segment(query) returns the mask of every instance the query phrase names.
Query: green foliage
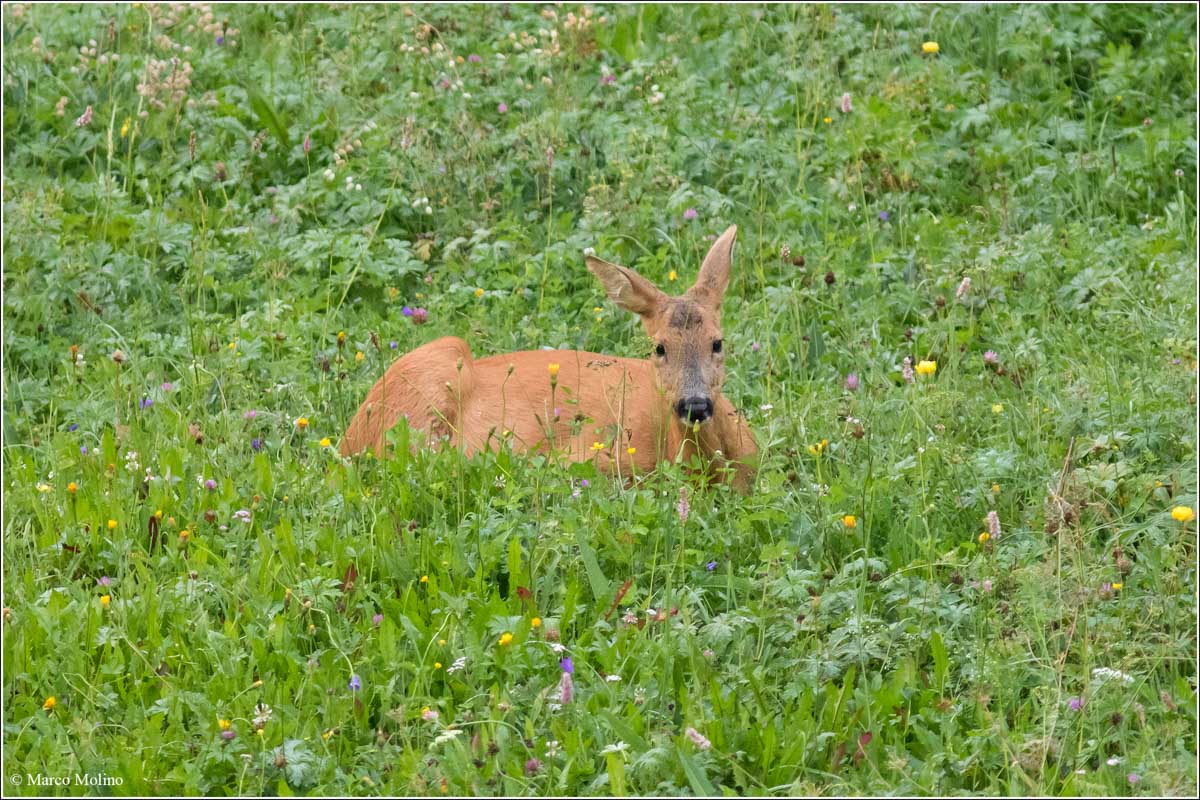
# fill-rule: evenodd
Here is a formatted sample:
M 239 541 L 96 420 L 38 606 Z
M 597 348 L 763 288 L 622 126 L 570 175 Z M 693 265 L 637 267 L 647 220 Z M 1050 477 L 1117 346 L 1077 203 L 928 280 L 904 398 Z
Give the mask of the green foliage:
M 4 779 L 9 792 L 38 791 L 9 777 L 102 775 L 122 782 L 92 790 L 158 794 L 1193 794 L 1196 790 L 1195 524 L 1172 519 L 1172 506 L 1196 507 L 1196 11 L 1183 5 L 1003 6 L 252 6 L 7 6 L 4 11 Z M 731 356 L 727 393 L 750 417 L 764 456 L 751 494 L 700 486 L 674 463 L 624 485 L 584 465 L 500 451 L 475 458 L 410 451 L 401 425 L 395 460 L 340 459 L 334 447 L 367 388 L 397 356 L 442 334 L 466 337 L 477 355 L 553 346 L 640 356 L 647 350 L 638 321 L 609 305 L 583 265 L 583 249 L 632 266 L 674 294 L 690 285 L 713 233 L 741 226 L 722 330 Z M 936 360 L 936 373 L 905 380 L 904 361 Z M 573 697 L 563 704 L 561 658 L 573 660 Z M 1001 532 L 981 542 L 993 511 Z

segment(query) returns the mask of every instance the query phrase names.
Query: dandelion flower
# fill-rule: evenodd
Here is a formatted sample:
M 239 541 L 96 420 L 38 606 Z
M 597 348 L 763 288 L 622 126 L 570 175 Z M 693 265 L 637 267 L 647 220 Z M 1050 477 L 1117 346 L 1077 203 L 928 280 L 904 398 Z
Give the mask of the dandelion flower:
M 677 272 L 674 270 L 670 270 L 668 274 L 668 280 L 673 282 L 673 281 L 677 280 Z
M 423 584 L 427 584 L 429 581 L 429 579 L 427 575 L 422 575 L 419 580 L 419 583 Z
M 309 422 L 308 418 L 304 417 L 300 417 L 295 420 L 295 427 L 301 430 L 305 429 L 309 426 Z
M 361 351 L 357 351 L 355 357 L 356 363 L 360 363 L 364 361 L 366 355 Z
M 43 710 L 48 712 L 54 710 L 57 704 L 56 698 L 54 696 L 50 696 L 46 698 L 43 704 Z
M 541 627 L 542 621 L 540 617 L 536 616 L 531 619 L 531 627 L 535 629 Z
M 505 632 L 499 637 L 498 644 L 499 646 L 504 647 L 510 645 L 513 640 L 513 636 L 510 632 Z
M 107 522 L 107 526 L 108 530 L 115 530 L 118 525 L 117 521 L 114 519 L 109 519 Z
M 550 363 L 547 368 L 549 375 L 552 380 L 556 379 L 559 373 L 560 369 L 560 364 L 556 363 Z
M 108 608 L 111 602 L 111 595 L 105 594 L 100 597 L 100 603 L 103 608 Z
M 320 447 L 325 448 L 329 447 L 331 445 L 331 441 L 329 437 L 325 437 L 320 440 L 319 445 Z
M 993 483 L 991 486 L 991 490 L 993 494 L 999 494 L 1001 488 L 998 483 Z
M 633 456 L 636 454 L 636 447 L 627 447 L 627 451 L 628 455 Z
M 484 296 L 484 291 L 482 288 L 478 288 L 474 291 L 474 295 L 476 298 L 480 298 Z
M 855 515 L 845 515 L 842 519 L 843 524 L 846 529 L 853 529 L 857 527 L 857 519 Z
M 931 375 L 935 373 L 937 369 L 937 362 L 934 360 L 922 360 L 917 364 L 916 369 L 917 374 L 924 375 Z
M 935 41 L 927 41 L 923 43 L 922 48 L 923 53 L 928 54 L 937 54 L 940 49 L 939 44 Z
M 1186 523 L 1195 519 L 1195 515 L 1194 511 L 1191 507 L 1183 506 L 1177 506 L 1172 509 L 1171 514 L 1174 520 Z

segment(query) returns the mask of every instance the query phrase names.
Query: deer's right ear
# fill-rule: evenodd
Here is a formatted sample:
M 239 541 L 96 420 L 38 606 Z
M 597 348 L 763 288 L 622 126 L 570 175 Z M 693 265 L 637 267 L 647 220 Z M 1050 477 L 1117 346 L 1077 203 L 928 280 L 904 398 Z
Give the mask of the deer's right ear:
M 609 298 L 620 307 L 644 317 L 652 315 L 666 296 L 652 283 L 631 269 L 613 264 L 587 255 L 586 260 L 588 269 L 600 280 Z

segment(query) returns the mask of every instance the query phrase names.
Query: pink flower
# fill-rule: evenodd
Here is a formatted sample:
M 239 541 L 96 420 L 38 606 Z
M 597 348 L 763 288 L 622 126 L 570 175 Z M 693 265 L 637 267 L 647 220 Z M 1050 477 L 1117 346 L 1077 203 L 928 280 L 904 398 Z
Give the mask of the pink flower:
M 531 758 L 526 761 L 524 766 L 526 774 L 531 776 L 536 774 L 542 768 L 542 762 L 536 758 Z
M 93 107 L 88 105 L 84 113 L 77 119 L 75 123 L 78 128 L 90 124 L 93 118 Z
M 500 102 L 497 107 L 497 111 L 501 114 L 507 113 L 508 107 L 506 103 Z
M 761 344 L 757 342 L 753 342 L 751 346 L 751 352 L 759 352 L 761 348 Z
M 688 207 L 683 214 L 683 220 L 692 220 L 697 218 L 698 213 L 694 207 Z
M 844 385 L 846 390 L 853 391 L 857 391 L 860 385 L 858 376 L 854 373 L 849 373 L 846 378 Z
M 987 517 L 987 525 L 990 536 L 994 541 L 999 538 L 1001 532 L 1000 523 L 997 512 L 993 510 L 988 512 Z
M 616 79 L 616 74 L 609 73 L 602 76 L 601 83 L 605 85 L 615 83 Z
M 692 727 L 689 727 L 685 732 L 686 736 L 695 744 L 698 749 L 703 750 L 707 750 L 711 748 L 711 742 L 702 734 Z
M 1080 697 L 1074 697 L 1069 700 L 1068 705 L 1071 711 L 1077 712 L 1081 710 L 1083 706 L 1083 699 Z
M 680 492 L 680 498 L 676 508 L 678 513 L 681 525 L 686 523 L 690 510 L 690 506 L 687 497 L 686 487 L 681 487 Z
M 573 677 L 571 673 L 563 671 L 559 685 L 559 702 L 564 705 L 571 703 L 573 696 Z
M 910 357 L 906 357 L 903 361 L 902 372 L 903 377 L 906 382 L 912 384 L 915 380 L 914 373 L 912 365 L 912 361 Z
M 310 153 L 311 147 L 311 140 L 310 135 L 306 134 L 303 140 L 303 151 L 306 155 Z
M 380 626 L 384 618 L 382 614 L 376 613 L 372 618 L 372 624 L 376 627 Z
M 983 355 L 983 359 L 986 364 L 993 365 L 997 365 L 999 362 L 998 356 L 994 350 L 987 350 Z
M 840 109 L 842 113 L 847 114 L 852 112 L 851 96 L 848 92 L 842 95 L 840 103 Z
M 966 296 L 970 289 L 971 285 L 971 280 L 969 276 L 964 276 L 956 291 L 956 300 L 961 301 Z
M 422 719 L 427 722 L 434 722 L 438 720 L 439 716 L 439 712 L 429 708 L 425 708 L 422 713 Z
M 471 63 L 479 63 L 483 60 L 479 55 L 475 54 L 468 55 L 468 61 Z
M 986 579 L 982 581 L 981 587 L 985 593 L 990 593 L 993 587 L 991 579 Z

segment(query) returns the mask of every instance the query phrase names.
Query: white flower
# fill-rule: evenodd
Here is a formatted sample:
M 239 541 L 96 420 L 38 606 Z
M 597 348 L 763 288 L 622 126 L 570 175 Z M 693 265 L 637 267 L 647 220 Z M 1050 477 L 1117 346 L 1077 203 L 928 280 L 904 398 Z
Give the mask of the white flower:
M 335 176 L 335 172 L 330 168 L 324 170 L 323 176 L 326 181 L 330 181 L 334 180 Z
M 1122 763 L 1123 759 L 1119 757 L 1111 757 L 1105 762 L 1110 766 L 1114 766 L 1118 765 Z
M 255 715 L 253 722 L 256 729 L 260 729 L 266 725 L 270 720 L 272 716 L 272 709 L 266 703 L 260 703 L 255 708 Z
M 1113 679 L 1119 680 L 1123 684 L 1127 686 L 1133 684 L 1135 680 L 1134 677 L 1118 670 L 1113 669 L 1106 667 L 1098 667 L 1092 670 L 1092 679 L 1101 682 Z
M 468 659 L 464 656 L 461 656 L 455 660 L 450 667 L 446 669 L 447 674 L 453 674 L 465 668 Z
M 464 732 L 460 729 L 449 728 L 443 731 L 436 737 L 433 743 L 435 745 L 439 745 L 453 740 Z
M 566 651 L 566 647 L 560 643 L 554 642 L 549 645 L 554 653 L 562 653 Z
M 623 741 L 618 741 L 618 742 L 608 745 L 601 750 L 600 754 L 605 755 L 611 753 L 622 753 L 628 750 L 628 744 Z
M 609 682 L 620 682 L 622 679 L 619 674 L 611 674 L 606 676 L 605 675 L 605 680 Z

